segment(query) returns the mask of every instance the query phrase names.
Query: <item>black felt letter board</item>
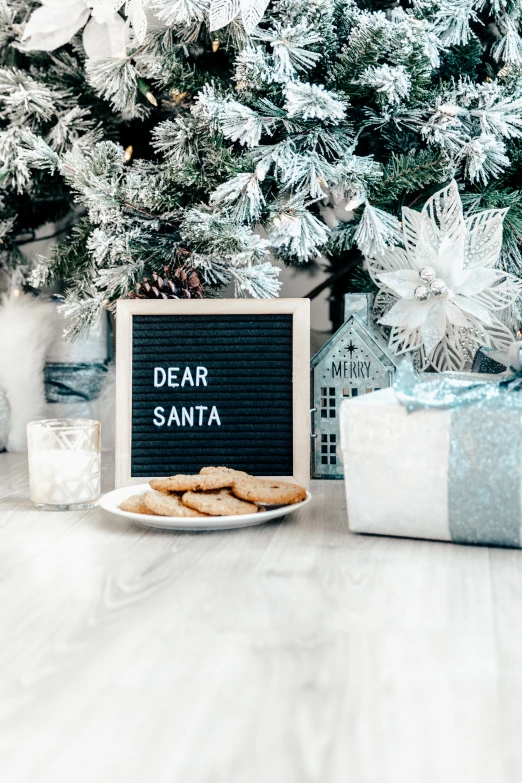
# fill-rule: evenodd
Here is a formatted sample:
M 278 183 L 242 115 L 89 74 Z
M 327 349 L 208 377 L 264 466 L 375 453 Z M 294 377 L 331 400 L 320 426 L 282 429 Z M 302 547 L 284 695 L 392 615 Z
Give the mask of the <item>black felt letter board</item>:
M 208 465 L 224 465 L 258 475 L 291 476 L 293 472 L 293 432 L 292 343 L 293 319 L 291 314 L 219 315 L 132 315 L 132 427 L 131 472 L 133 477 L 163 476 L 178 473 L 193 473 Z

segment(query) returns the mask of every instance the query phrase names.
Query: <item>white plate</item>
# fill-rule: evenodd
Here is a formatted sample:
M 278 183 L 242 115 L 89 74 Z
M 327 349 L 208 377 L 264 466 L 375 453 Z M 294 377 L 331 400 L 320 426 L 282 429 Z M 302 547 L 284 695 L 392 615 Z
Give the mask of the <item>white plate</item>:
M 311 501 L 312 496 L 308 491 L 306 499 L 296 504 L 286 505 L 269 506 L 266 510 L 251 514 L 227 516 L 218 516 L 197 518 L 193 517 L 174 517 L 139 514 L 125 511 L 120 508 L 121 502 L 132 495 L 150 491 L 149 484 L 141 484 L 114 490 L 102 496 L 99 502 L 100 507 L 109 512 L 126 518 L 145 526 L 164 529 L 179 530 L 212 530 L 231 529 L 257 525 L 293 513 Z

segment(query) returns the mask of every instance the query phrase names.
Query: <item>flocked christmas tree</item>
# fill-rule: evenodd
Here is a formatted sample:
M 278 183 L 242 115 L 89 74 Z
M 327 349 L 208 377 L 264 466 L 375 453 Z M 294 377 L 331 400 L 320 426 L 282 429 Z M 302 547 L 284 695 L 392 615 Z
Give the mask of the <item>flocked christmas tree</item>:
M 44 284 L 58 277 L 66 284 L 68 309 L 79 326 L 95 316 L 100 307 L 134 291 L 155 272 L 163 278 L 165 265 L 175 273 L 182 256 L 199 277 L 206 294 L 234 281 L 239 295 L 274 296 L 278 289 L 276 259 L 309 268 L 318 263 L 328 267 L 333 293 L 371 285 L 364 262 L 401 243 L 401 207 L 420 210 L 427 199 L 455 177 L 466 213 L 507 207 L 500 268 L 521 275 L 522 195 L 517 188 L 522 172 L 519 138 L 522 134 L 522 1 L 424 0 L 388 4 L 379 0 L 278 0 L 249 3 L 233 0 L 129 0 L 125 5 L 101 0 L 47 0 L 30 14 L 12 3 L 3 11 L 4 61 L 0 104 L 5 129 L 0 134 L 0 176 L 7 191 L 3 229 L 7 251 L 14 247 L 14 236 L 27 226 L 12 214 L 18 198 L 27 202 L 34 193 L 60 194 L 61 210 L 72 192 L 83 213 L 70 236 L 33 270 L 32 284 Z M 61 91 L 82 115 L 66 133 L 57 128 L 63 105 L 56 96 L 52 108 L 43 109 L 45 90 Z M 18 165 L 25 174 L 18 183 L 12 174 Z

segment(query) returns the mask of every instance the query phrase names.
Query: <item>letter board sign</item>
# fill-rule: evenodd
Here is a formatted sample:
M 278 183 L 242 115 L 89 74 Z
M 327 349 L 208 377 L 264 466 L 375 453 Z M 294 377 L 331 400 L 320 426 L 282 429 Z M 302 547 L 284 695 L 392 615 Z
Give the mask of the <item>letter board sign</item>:
M 277 299 L 273 300 L 167 300 L 160 302 L 141 300 L 121 300 L 117 306 L 117 331 L 116 486 L 143 482 L 152 477 L 195 472 L 208 465 L 224 465 L 256 475 L 293 479 L 308 486 L 309 473 L 309 301 L 305 299 Z

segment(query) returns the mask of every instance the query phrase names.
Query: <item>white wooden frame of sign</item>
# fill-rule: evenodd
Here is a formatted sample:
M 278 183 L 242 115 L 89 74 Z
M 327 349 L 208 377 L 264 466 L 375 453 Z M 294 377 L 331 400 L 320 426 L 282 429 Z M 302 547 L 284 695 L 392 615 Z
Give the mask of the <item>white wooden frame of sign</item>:
M 310 349 L 309 345 L 310 323 L 310 303 L 308 299 L 282 299 L 218 300 L 167 300 L 161 301 L 135 300 L 121 300 L 117 303 L 116 320 L 116 470 L 115 481 L 116 487 L 144 483 L 148 478 L 131 476 L 132 362 L 132 319 L 134 315 L 248 315 L 293 314 L 293 476 L 264 477 L 297 482 L 308 488 L 310 480 Z

